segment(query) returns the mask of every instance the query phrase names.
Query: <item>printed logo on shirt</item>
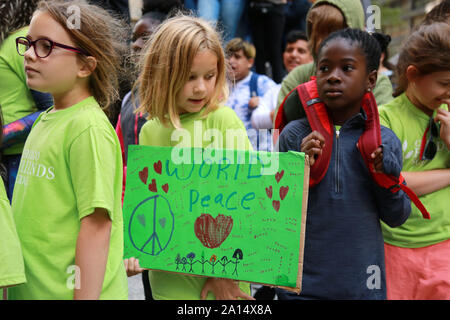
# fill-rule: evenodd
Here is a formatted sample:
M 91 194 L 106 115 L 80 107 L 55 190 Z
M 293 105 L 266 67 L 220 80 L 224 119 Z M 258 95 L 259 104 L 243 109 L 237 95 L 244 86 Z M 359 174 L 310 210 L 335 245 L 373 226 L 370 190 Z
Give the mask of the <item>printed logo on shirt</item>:
M 16 184 L 28 185 L 29 179 L 31 177 L 43 178 L 49 180 L 53 180 L 55 177 L 55 170 L 53 166 L 49 166 L 42 163 L 39 163 L 40 153 L 39 151 L 35 151 L 28 149 L 24 149 L 22 154 L 21 161 L 18 172 L 16 180 Z

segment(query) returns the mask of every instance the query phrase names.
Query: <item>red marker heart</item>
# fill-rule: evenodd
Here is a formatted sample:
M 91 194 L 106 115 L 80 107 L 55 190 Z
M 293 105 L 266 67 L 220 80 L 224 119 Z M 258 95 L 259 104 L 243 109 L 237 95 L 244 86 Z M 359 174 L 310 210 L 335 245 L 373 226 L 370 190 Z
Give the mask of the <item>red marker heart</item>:
M 274 209 L 278 212 L 280 208 L 280 201 L 274 200 L 272 203 Z
M 139 173 L 139 177 L 141 181 L 145 184 L 147 184 L 148 172 L 148 167 L 146 167 L 141 171 Z
M 196 219 L 194 227 L 195 233 L 197 237 L 204 246 L 210 248 L 217 248 L 223 243 L 230 233 L 233 226 L 233 221 L 231 217 L 220 214 L 214 219 L 210 214 L 201 214 L 201 216 Z
M 156 173 L 161 174 L 162 170 L 162 164 L 160 160 L 159 161 L 154 163 L 153 166 Z
M 273 190 L 272 191 L 272 187 L 271 185 L 268 189 L 267 187 L 265 188 L 267 196 L 271 199 L 272 198 L 272 194 Z
M 286 196 L 289 190 L 289 186 L 283 187 L 283 185 L 280 189 L 279 193 L 281 200 L 285 200 L 284 199 Z
M 156 180 L 154 179 L 152 179 L 152 183 L 148 185 L 149 190 L 153 192 L 157 192 Z
M 168 192 L 169 186 L 167 183 L 163 185 L 162 184 L 162 188 L 165 192 L 166 194 Z
M 282 172 L 278 172 L 275 174 L 275 178 L 277 182 L 277 183 L 281 180 L 284 174 L 284 170 L 280 171 Z

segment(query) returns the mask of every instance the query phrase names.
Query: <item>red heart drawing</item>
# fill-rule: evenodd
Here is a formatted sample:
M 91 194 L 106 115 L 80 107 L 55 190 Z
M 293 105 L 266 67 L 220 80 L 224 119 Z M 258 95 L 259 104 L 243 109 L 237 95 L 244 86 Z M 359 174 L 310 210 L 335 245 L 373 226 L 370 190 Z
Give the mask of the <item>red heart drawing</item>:
M 265 188 L 267 196 L 271 199 L 272 197 L 272 190 L 273 192 L 272 187 L 271 185 L 268 189 L 267 187 Z
M 148 185 L 149 190 L 153 192 L 157 192 L 156 180 L 154 179 L 152 179 L 152 183 Z
M 163 185 L 162 184 L 162 188 L 165 192 L 166 194 L 168 192 L 169 186 L 167 183 Z
M 274 200 L 272 203 L 274 209 L 278 212 L 280 208 L 280 201 Z
M 277 182 L 277 183 L 281 180 L 284 174 L 284 170 L 280 171 L 282 172 L 278 172 L 275 174 L 275 178 Z
M 162 164 L 160 160 L 159 159 L 157 163 L 156 161 L 153 165 L 154 169 L 156 173 L 161 174 L 162 170 Z
M 286 196 L 289 190 L 289 186 L 283 187 L 283 185 L 280 189 L 279 193 L 281 200 L 285 200 L 284 199 Z
M 195 234 L 200 241 L 205 247 L 212 248 L 217 248 L 223 243 L 230 233 L 233 226 L 233 221 L 231 216 L 226 216 L 219 214 L 215 219 L 209 214 L 201 214 L 201 216 L 196 219 L 194 226 Z
M 148 167 L 146 167 L 141 171 L 139 173 L 139 177 L 141 181 L 145 184 L 147 184 L 148 172 Z

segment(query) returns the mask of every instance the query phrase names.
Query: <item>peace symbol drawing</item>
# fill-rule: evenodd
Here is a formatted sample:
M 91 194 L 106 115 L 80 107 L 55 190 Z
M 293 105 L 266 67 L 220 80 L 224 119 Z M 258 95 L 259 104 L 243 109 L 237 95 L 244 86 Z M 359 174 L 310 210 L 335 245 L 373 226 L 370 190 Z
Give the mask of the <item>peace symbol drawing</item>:
M 147 198 L 138 204 L 136 208 L 134 209 L 130 218 L 128 232 L 131 243 L 137 250 L 145 254 L 155 256 L 159 254 L 166 249 L 173 235 L 174 229 L 174 215 L 171 209 L 169 201 L 163 195 L 154 195 L 154 196 Z

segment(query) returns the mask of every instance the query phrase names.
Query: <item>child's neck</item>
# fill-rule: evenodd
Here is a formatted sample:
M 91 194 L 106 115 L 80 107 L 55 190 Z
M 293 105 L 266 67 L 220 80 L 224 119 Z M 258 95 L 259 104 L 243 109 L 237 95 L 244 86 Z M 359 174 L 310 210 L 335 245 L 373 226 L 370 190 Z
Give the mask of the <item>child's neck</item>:
M 334 125 L 342 126 L 345 122 L 353 117 L 360 112 L 360 109 L 356 110 L 358 111 L 352 110 L 330 110 L 329 108 L 329 113 Z
M 70 90 L 64 93 L 52 94 L 54 101 L 54 111 L 62 110 L 70 107 L 82 101 L 92 95 L 88 89 L 84 87 L 75 87 Z
M 432 110 L 428 108 L 419 101 L 414 94 L 410 86 L 409 85 L 405 92 L 406 96 L 415 107 L 430 117 L 433 115 L 433 110 Z

